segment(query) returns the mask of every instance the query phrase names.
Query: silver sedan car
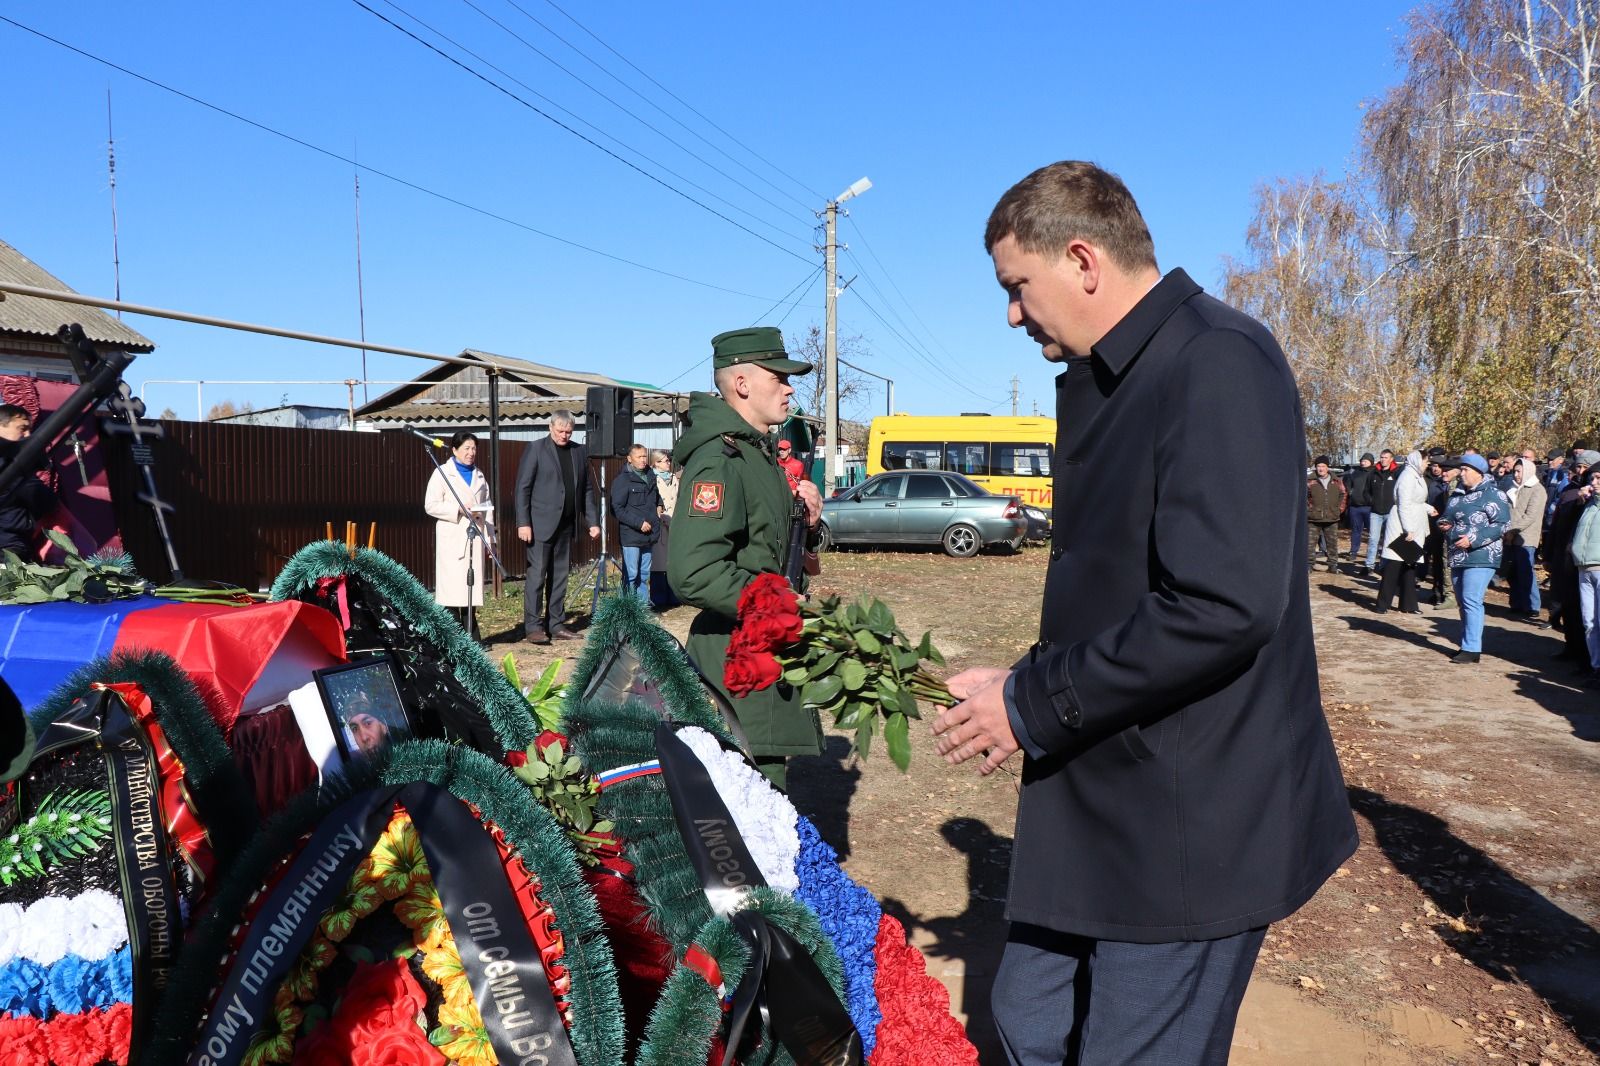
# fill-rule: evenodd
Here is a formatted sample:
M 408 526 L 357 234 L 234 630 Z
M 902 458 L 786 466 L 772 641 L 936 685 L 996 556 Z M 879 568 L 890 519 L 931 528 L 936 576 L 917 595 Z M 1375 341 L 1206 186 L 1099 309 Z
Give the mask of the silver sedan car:
M 823 502 L 822 525 L 823 548 L 849 544 L 938 544 L 952 557 L 969 557 L 988 545 L 1003 544 L 1015 549 L 1028 535 L 1029 521 L 1017 497 L 993 495 L 960 474 L 936 471 L 896 471 L 880 474 L 851 489 L 844 490 Z

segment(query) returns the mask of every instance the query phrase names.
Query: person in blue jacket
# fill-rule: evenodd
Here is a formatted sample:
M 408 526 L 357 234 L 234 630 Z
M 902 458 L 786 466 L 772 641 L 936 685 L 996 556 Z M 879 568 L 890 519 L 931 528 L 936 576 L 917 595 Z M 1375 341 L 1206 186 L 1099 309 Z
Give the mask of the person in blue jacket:
M 1448 459 L 1445 465 L 1459 468 L 1461 490 L 1451 496 L 1437 526 L 1446 538 L 1453 587 L 1459 606 L 1462 628 L 1459 650 L 1450 658 L 1453 664 L 1476 664 L 1480 659 L 1484 610 L 1484 593 L 1503 560 L 1503 537 L 1510 514 L 1510 504 L 1488 473 L 1488 463 L 1476 453 Z

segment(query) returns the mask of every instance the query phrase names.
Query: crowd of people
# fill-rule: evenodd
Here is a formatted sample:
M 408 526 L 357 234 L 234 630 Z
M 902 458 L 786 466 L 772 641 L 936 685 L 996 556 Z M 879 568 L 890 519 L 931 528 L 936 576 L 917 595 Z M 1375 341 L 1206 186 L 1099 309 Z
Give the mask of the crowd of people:
M 1329 456 L 1317 456 L 1307 481 L 1308 563 L 1313 572 L 1320 562 L 1331 574 L 1349 566 L 1356 577 L 1380 576 L 1373 610 L 1422 613 L 1418 583 L 1427 585 L 1427 602 L 1437 609 L 1455 604 L 1461 619 L 1459 646 L 1452 663 L 1478 663 L 1482 649 L 1485 592 L 1493 585 L 1505 586 L 1513 618 L 1562 633 L 1563 645 L 1557 654 L 1590 675 L 1585 684 L 1600 689 L 1600 633 L 1595 622 L 1600 595 L 1600 509 L 1594 506 L 1600 486 L 1600 452 L 1581 439 L 1566 450 L 1551 450 L 1541 463 L 1532 447 L 1505 454 L 1468 448 L 1453 456 L 1439 448 L 1411 451 L 1400 463 L 1390 449 L 1362 455 L 1358 463 L 1335 475 Z M 1349 549 L 1339 550 L 1344 529 L 1349 531 Z

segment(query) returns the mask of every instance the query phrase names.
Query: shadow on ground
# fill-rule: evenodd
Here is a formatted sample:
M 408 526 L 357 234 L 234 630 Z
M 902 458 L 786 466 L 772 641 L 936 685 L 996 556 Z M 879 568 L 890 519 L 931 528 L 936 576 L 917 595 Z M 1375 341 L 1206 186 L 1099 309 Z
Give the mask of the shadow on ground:
M 898 899 L 883 899 L 883 910 L 896 917 L 913 937 L 919 929 L 933 938 L 923 949 L 930 959 L 959 961 L 963 975 L 961 995 L 968 1016 L 967 1035 L 978 1050 L 982 1064 L 1005 1062 L 989 1006 L 994 976 L 1004 949 L 1008 924 L 1004 917 L 1012 844 L 1011 837 L 999 835 L 978 819 L 959 817 L 945 821 L 939 830 L 947 843 L 967 857 L 967 908 L 957 915 L 925 917 L 912 914 Z
M 1600 933 L 1511 874 L 1484 852 L 1455 836 L 1444 821 L 1418 808 L 1392 803 L 1368 789 L 1349 788 L 1353 808 L 1370 822 L 1379 845 L 1396 868 L 1415 882 L 1430 898 L 1442 915 L 1434 930 L 1462 956 L 1499 981 L 1523 983 L 1570 1023 L 1574 1032 L 1591 1051 L 1600 1051 Z

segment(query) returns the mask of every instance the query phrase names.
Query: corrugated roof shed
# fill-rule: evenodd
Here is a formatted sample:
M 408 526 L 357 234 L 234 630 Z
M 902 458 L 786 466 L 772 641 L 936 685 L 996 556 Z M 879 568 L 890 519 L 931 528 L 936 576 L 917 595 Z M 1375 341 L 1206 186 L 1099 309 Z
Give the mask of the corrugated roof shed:
M 98 344 L 138 353 L 152 352 L 156 346 L 150 340 L 98 308 L 13 294 L 3 294 L 5 298 L 0 301 L 0 332 L 23 334 L 53 341 L 61 325 L 72 322 L 80 323 L 89 340 Z M 73 292 L 62 282 L 4 241 L 0 241 L 0 278 L 17 284 Z
M 677 394 L 660 392 L 648 386 L 635 385 L 601 374 L 575 371 L 468 348 L 461 356 L 497 365 L 502 369 L 501 410 L 504 417 L 537 417 L 562 408 L 580 409 L 589 386 L 621 386 L 635 389 L 635 410 L 641 413 L 666 413 L 678 404 Z M 431 417 L 421 411 L 433 412 L 432 417 L 461 417 L 475 402 L 487 410 L 487 384 L 480 370 L 456 364 L 438 364 L 408 383 L 398 386 L 356 409 L 357 418 L 406 420 L 413 421 Z M 467 382 L 464 394 L 441 398 L 442 389 L 435 388 L 457 381 Z M 545 404 L 541 401 L 547 397 L 559 401 Z

